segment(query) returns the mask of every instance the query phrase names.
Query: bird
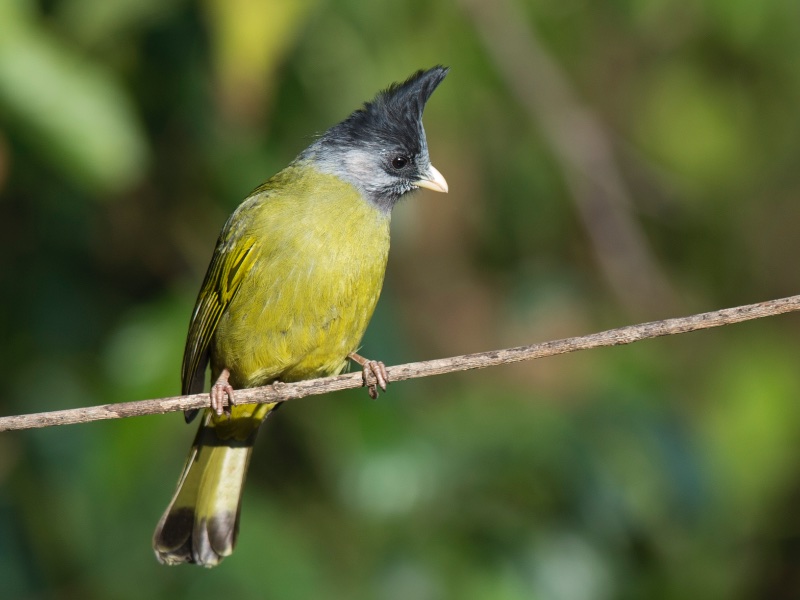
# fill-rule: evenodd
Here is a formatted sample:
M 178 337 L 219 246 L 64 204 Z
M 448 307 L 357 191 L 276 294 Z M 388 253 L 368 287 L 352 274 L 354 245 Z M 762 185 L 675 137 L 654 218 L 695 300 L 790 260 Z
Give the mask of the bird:
M 430 97 L 450 70 L 440 64 L 391 85 L 318 137 L 286 167 L 257 188 L 234 210 L 222 229 L 192 312 L 181 369 L 182 395 L 202 393 L 210 367 L 210 407 L 185 412 L 187 423 L 202 410 L 200 425 L 173 496 L 153 535 L 153 548 L 158 561 L 169 566 L 186 562 L 213 568 L 233 552 L 238 536 L 243 486 L 255 438 L 262 423 L 279 404 L 236 404 L 234 390 L 340 374 L 353 361 L 360 365 L 371 397 L 386 389 L 388 378 L 384 363 L 364 358 L 357 351 L 381 292 L 389 252 L 391 213 L 398 201 L 419 188 L 448 193 L 448 182 L 431 163 L 421 115 Z

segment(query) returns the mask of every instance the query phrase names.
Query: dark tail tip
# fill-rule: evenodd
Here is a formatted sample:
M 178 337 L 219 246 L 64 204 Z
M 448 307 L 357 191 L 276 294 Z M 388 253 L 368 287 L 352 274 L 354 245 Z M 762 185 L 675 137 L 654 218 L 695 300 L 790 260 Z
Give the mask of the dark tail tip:
M 174 565 L 185 563 L 196 564 L 207 567 L 214 567 L 233 552 L 238 535 L 239 523 L 238 514 L 226 513 L 215 515 L 209 519 L 196 519 L 194 510 L 186 507 L 166 511 L 157 527 L 153 539 L 153 546 L 156 558 L 161 564 Z

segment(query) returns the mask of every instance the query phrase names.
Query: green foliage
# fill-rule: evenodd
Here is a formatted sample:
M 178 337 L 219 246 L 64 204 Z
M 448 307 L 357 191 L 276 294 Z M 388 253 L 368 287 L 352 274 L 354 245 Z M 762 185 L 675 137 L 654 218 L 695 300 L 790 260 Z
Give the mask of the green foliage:
M 4 227 L 0 260 L 0 357 L 4 366 L 2 413 L 12 414 L 174 395 L 189 313 L 217 234 L 228 213 L 249 191 L 292 159 L 308 140 L 392 81 L 439 62 L 453 69 L 425 112 L 432 161 L 451 184 L 448 197 L 421 194 L 396 209 L 387 285 L 362 353 L 394 363 L 508 346 L 797 293 L 800 115 L 800 8 L 789 1 L 519 1 L 522 16 L 501 33 L 530 26 L 605 131 L 632 199 L 628 209 L 673 289 L 671 314 L 642 302 L 634 315 L 603 273 L 591 235 L 603 220 L 586 224 L 577 215 L 572 171 L 487 50 L 466 2 L 161 1 L 9 0 L 0 3 L 0 214 Z M 800 325 L 789 315 L 715 331 L 490 370 L 395 384 L 375 403 L 362 392 L 291 402 L 269 419 L 253 460 L 237 552 L 214 571 L 161 567 L 151 554 L 150 535 L 175 483 L 193 433 L 178 414 L 0 435 L 0 585 L 6 598 L 435 598 L 569 600 L 796 597 L 800 593 L 797 504 L 800 381 L 795 362 Z
M 99 63 L 87 61 L 67 43 L 41 29 L 17 4 L 26 0 L 12 0 L 1 13 L 3 35 L 0 39 L 0 103 L 9 126 L 22 136 L 43 156 L 47 157 L 66 177 L 81 183 L 91 191 L 115 191 L 130 185 L 141 177 L 147 152 L 144 134 L 137 122 L 130 98 L 107 67 Z

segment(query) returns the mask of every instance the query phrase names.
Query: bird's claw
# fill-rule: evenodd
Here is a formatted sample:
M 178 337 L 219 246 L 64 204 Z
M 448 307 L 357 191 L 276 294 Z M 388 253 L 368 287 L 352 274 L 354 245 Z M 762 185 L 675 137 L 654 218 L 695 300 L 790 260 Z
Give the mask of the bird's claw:
M 364 387 L 367 387 L 369 394 L 372 399 L 378 398 L 378 386 L 381 390 L 386 391 L 389 379 L 387 370 L 383 362 L 367 359 L 354 352 L 352 352 L 347 356 L 362 367 L 362 377 Z
M 362 364 L 362 374 L 364 385 L 368 390 L 369 395 L 373 399 L 378 399 L 378 386 L 384 392 L 387 390 L 388 376 L 384 363 L 380 361 L 370 360 Z
M 210 393 L 210 408 L 220 417 L 224 412 L 230 416 L 232 406 L 235 405 L 234 392 L 233 388 L 228 381 L 229 373 L 226 369 L 212 386 Z

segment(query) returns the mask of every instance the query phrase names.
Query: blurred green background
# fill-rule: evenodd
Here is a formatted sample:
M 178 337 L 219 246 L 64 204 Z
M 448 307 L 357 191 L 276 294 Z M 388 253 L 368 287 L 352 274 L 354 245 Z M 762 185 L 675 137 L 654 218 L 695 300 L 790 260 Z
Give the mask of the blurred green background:
M 392 253 L 384 293 L 364 343 L 364 353 L 392 364 L 524 344 L 794 294 L 798 291 L 800 242 L 800 4 L 789 0 L 613 0 L 465 0 L 368 3 L 351 0 L 1 0 L 0 7 L 0 346 L 3 415 L 176 395 L 185 328 L 218 231 L 237 203 L 323 131 L 391 82 L 439 62 L 453 68 L 424 115 L 432 159 L 451 185 L 449 196 L 421 193 L 395 210 Z M 375 403 L 362 391 L 294 401 L 269 420 L 252 461 L 237 552 L 214 571 L 159 566 L 150 549 L 151 532 L 171 494 L 195 429 L 173 414 L 0 435 L 0 577 L 3 599 L 263 598 L 545 600 L 800 598 L 800 379 L 797 366 L 800 320 L 790 315 L 716 330 L 470 373 L 396 384 Z

